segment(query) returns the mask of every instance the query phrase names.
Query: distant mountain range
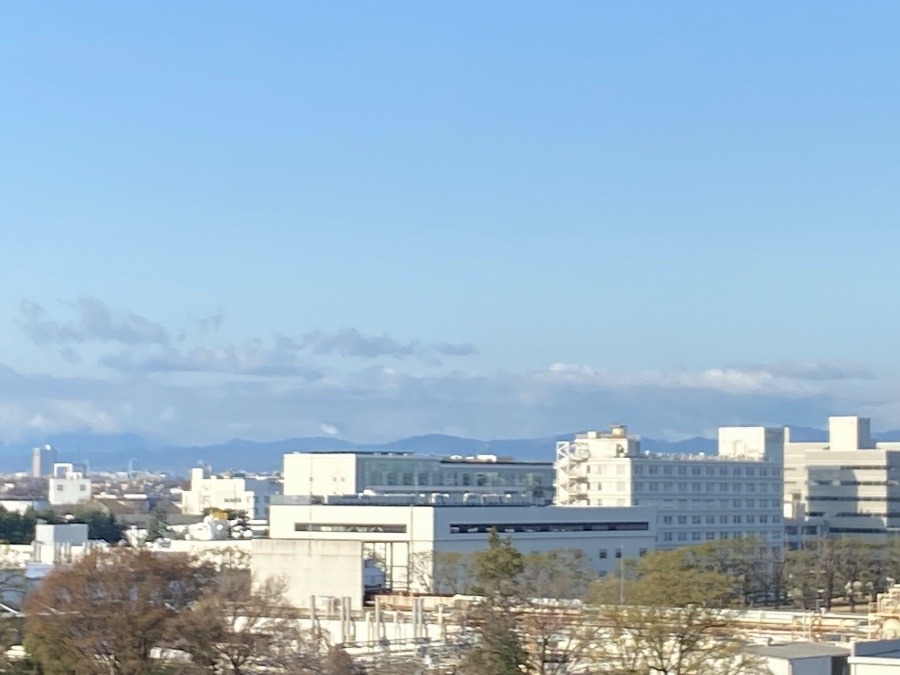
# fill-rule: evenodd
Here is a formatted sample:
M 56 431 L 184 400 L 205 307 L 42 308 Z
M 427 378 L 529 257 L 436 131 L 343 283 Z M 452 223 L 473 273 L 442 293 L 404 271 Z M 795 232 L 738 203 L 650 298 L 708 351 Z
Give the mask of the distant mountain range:
M 72 433 L 50 436 L 25 442 L 0 446 L 0 472 L 25 471 L 30 467 L 31 449 L 37 445 L 51 444 L 59 451 L 59 461 L 88 461 L 93 470 L 125 470 L 132 461 L 135 469 L 157 470 L 186 475 L 190 467 L 203 463 L 212 465 L 214 470 L 276 471 L 281 469 L 283 454 L 295 451 L 327 450 L 398 451 L 446 455 L 497 454 L 523 460 L 554 461 L 555 441 L 571 439 L 574 433 L 545 438 L 492 440 L 487 441 L 436 434 L 409 437 L 382 444 L 358 443 L 332 437 L 304 437 L 265 442 L 234 439 L 225 443 L 201 446 L 179 446 L 162 443 L 134 434 L 97 435 Z M 655 452 L 696 453 L 716 453 L 716 439 L 697 437 L 674 442 L 642 437 L 642 449 Z M 827 435 L 824 430 L 805 427 L 791 427 L 791 440 L 808 442 L 825 440 Z M 889 431 L 878 434 L 879 439 L 900 439 L 900 431 Z

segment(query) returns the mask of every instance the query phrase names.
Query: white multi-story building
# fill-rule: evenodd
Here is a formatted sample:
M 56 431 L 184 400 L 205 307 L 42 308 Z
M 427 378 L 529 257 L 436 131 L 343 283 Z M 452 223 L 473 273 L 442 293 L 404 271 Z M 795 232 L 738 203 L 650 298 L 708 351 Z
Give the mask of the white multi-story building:
M 287 454 L 284 458 L 284 495 L 345 495 L 372 492 L 380 494 L 403 493 L 494 495 L 524 496 L 536 504 L 547 504 L 552 500 L 554 471 L 552 463 L 517 461 L 492 455 L 480 455 L 473 457 L 447 457 L 395 452 L 307 452 Z
M 257 520 L 267 519 L 269 506 L 272 497 L 281 493 L 281 483 L 273 477 L 247 475 L 221 476 L 210 475 L 204 468 L 192 468 L 190 488 L 181 493 L 181 512 L 187 515 L 201 515 L 208 509 L 215 509 L 245 511 L 250 518 Z
M 828 440 L 819 442 L 794 442 L 786 429 L 785 446 L 785 515 L 792 519 L 790 528 L 807 529 L 816 534 L 880 537 L 900 527 L 900 442 L 876 442 L 870 437 L 870 419 L 854 416 L 837 416 L 828 418 Z
M 599 574 L 616 573 L 623 558 L 636 558 L 655 548 L 655 510 L 651 507 L 596 507 L 577 509 L 521 503 L 517 505 L 465 504 L 458 498 L 455 503 L 422 503 L 420 495 L 380 495 L 315 498 L 285 496 L 275 500 L 270 509 L 270 539 L 253 540 L 253 569 L 259 578 L 273 575 L 286 577 L 294 603 L 304 604 L 311 593 L 354 597 L 354 606 L 362 599 L 366 566 L 374 561 L 384 572 L 384 591 L 442 591 L 435 579 L 441 554 L 466 554 L 485 549 L 491 528 L 510 538 L 514 546 L 523 552 L 547 552 L 560 549 L 578 549 L 584 551 Z M 334 570 L 336 574 L 322 574 L 322 570 Z
M 51 505 L 72 505 L 90 501 L 92 497 L 92 484 L 82 467 L 77 467 L 70 463 L 56 463 L 53 467 L 52 474 L 48 481 L 48 500 Z
M 783 430 L 760 427 L 726 427 L 719 430 L 718 455 L 659 453 L 641 452 L 639 437 L 627 435 L 626 426 L 614 425 L 609 433 L 591 431 L 577 436 L 574 440 L 557 443 L 556 479 L 556 504 L 568 506 L 635 506 L 654 505 L 657 509 L 657 548 L 671 548 L 710 541 L 754 537 L 776 552 L 783 547 L 782 497 L 783 489 Z

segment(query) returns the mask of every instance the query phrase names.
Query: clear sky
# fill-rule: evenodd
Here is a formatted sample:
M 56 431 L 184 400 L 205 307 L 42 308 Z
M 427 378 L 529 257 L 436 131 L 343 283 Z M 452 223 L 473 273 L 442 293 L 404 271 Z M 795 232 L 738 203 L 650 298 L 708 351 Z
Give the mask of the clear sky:
M 544 435 L 625 421 L 644 435 L 690 436 L 726 423 L 823 424 L 827 413 L 871 414 L 876 430 L 900 426 L 898 277 L 900 156 L 900 4 L 893 2 L 300 3 L 282 2 L 22 3 L 0 4 L 0 371 L 0 441 L 70 430 L 133 431 L 180 443 L 330 433 L 367 442 L 436 431 L 486 438 Z

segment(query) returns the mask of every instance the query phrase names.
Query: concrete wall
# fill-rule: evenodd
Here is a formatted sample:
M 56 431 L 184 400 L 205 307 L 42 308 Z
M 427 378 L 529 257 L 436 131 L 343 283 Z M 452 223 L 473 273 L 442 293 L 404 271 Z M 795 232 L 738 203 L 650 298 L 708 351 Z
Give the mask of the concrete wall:
M 287 600 L 295 607 L 309 607 L 310 596 L 350 597 L 351 609 L 362 610 L 364 598 L 362 541 L 287 540 L 261 539 L 252 541 L 251 549 L 253 574 L 257 582 L 272 576 L 283 578 L 287 585 Z
M 88 539 L 88 525 L 81 523 L 71 523 L 67 524 L 36 524 L 35 541 L 47 544 L 51 544 L 63 543 L 78 546 L 84 545 Z
M 900 640 L 886 640 L 858 641 L 851 646 L 852 653 L 849 659 L 850 675 L 900 675 Z
M 357 457 L 350 453 L 293 453 L 284 455 L 284 495 L 333 495 L 356 494 L 362 490 L 357 468 Z
M 90 501 L 92 496 L 90 479 L 78 477 L 69 477 L 67 478 L 52 478 L 48 479 L 48 497 L 50 505 L 70 505 L 84 503 Z

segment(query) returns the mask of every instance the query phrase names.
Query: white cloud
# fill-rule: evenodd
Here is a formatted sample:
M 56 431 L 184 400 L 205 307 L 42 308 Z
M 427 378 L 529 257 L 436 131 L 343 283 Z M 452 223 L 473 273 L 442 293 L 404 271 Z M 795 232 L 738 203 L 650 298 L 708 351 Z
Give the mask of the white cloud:
M 325 434 L 363 441 L 380 441 L 450 429 L 475 438 L 537 437 L 607 425 L 611 420 L 623 421 L 642 435 L 673 438 L 694 435 L 723 424 L 753 423 L 823 425 L 828 413 L 870 413 L 877 428 L 900 424 L 900 380 L 850 364 L 813 363 L 724 366 L 693 370 L 617 370 L 560 362 L 536 371 L 486 373 L 446 368 L 431 357 L 472 354 L 476 349 L 468 344 L 402 342 L 386 335 L 371 337 L 351 328 L 335 333 L 312 332 L 298 339 L 283 335 L 215 346 L 169 340 L 167 336 L 178 333 L 128 311 L 112 311 L 100 302 L 81 300 L 74 321 L 59 321 L 34 302 L 23 307 L 26 330 L 51 353 L 90 340 L 97 342 L 99 370 L 86 361 L 80 371 L 91 376 L 63 377 L 45 373 L 24 375 L 0 364 L 0 441 L 66 431 L 132 431 L 181 443 L 222 442 L 234 434 L 260 439 Z M 212 336 L 221 324 L 221 312 L 198 320 L 202 333 Z
M 321 431 L 328 436 L 340 436 L 339 428 L 332 424 L 324 423 L 321 426 Z

